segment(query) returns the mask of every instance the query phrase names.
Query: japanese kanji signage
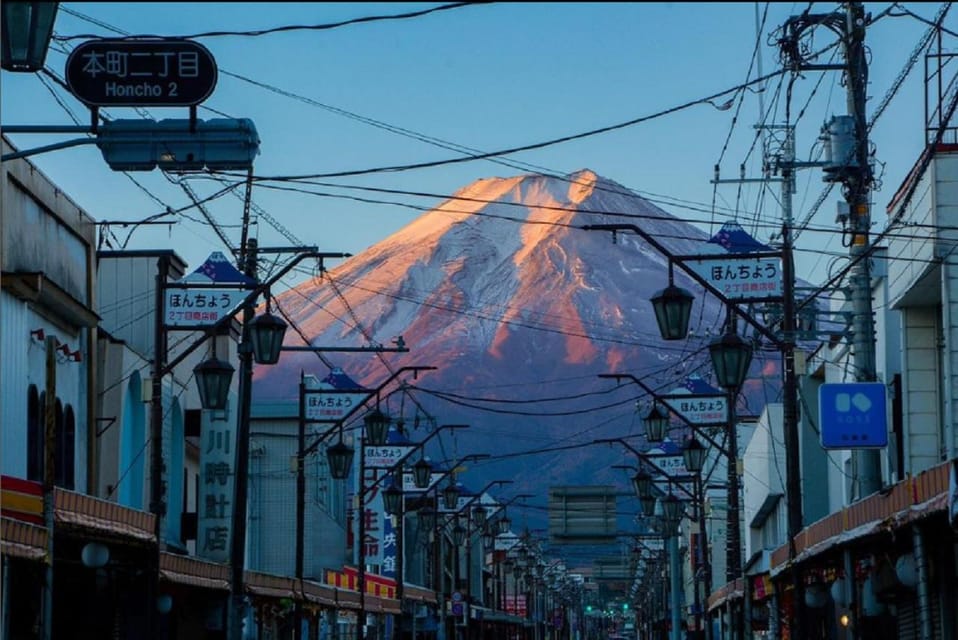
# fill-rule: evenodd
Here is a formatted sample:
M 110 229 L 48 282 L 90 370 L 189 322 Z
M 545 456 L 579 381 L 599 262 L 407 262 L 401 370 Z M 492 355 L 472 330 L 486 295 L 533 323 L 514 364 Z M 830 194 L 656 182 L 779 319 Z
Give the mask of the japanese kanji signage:
M 229 541 L 232 506 L 235 454 L 235 430 L 233 421 L 212 419 L 212 412 L 203 412 L 200 448 L 201 464 L 198 512 L 197 555 L 218 562 L 227 562 L 229 558 Z
M 163 313 L 165 327 L 194 328 L 213 325 L 224 317 L 232 315 L 242 303 L 249 293 L 248 289 L 254 284 L 253 280 L 236 269 L 221 252 L 213 252 L 195 271 L 175 283 L 167 283 L 164 294 L 164 306 Z
M 306 389 L 305 394 L 305 416 L 307 420 L 314 422 L 337 422 L 343 419 L 372 395 L 375 391 L 365 390 L 340 391 L 330 389 L 316 390 Z
M 381 446 L 365 446 L 364 454 L 366 467 L 372 469 L 391 469 L 417 447 L 405 445 L 383 445 Z
M 70 91 L 81 101 L 90 106 L 182 106 L 197 105 L 210 96 L 217 82 L 217 66 L 211 53 L 200 43 L 181 39 L 152 39 L 148 40 L 98 39 L 82 43 L 73 50 L 66 62 L 65 78 Z
M 749 256 L 743 254 L 739 256 L 704 257 L 700 259 L 690 259 L 685 261 L 686 265 L 729 301 L 741 301 L 772 298 L 777 298 L 783 296 L 781 261 L 781 257 L 757 256 Z
M 247 295 L 246 291 L 233 288 L 167 288 L 165 292 L 165 323 L 167 327 L 185 327 L 210 326 L 235 312 Z
M 666 395 L 659 397 L 670 410 L 683 417 L 688 423 L 701 426 L 715 426 L 727 424 L 729 416 L 726 397 L 722 395 L 699 395 L 687 394 Z
M 685 465 L 684 458 L 680 451 L 676 453 L 677 447 L 673 442 L 666 440 L 661 447 L 653 448 L 643 455 L 643 459 L 647 461 L 660 472 L 653 472 L 653 478 L 656 486 L 666 494 L 671 490 L 678 498 L 687 498 L 694 488 L 692 484 L 690 475 Z M 682 478 L 681 482 L 673 479 Z M 673 490 L 677 487 L 682 489 Z

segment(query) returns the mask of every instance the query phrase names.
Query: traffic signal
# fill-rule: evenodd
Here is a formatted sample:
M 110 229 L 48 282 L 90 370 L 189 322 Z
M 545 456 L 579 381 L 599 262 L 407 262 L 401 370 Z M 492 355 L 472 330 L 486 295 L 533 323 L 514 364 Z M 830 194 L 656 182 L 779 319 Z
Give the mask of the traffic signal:
M 96 143 L 108 165 L 115 171 L 149 171 L 155 168 L 171 171 L 224 170 L 242 170 L 251 168 L 255 157 L 259 152 L 259 136 L 251 119 L 227 119 L 195 120 L 193 129 L 189 119 L 166 119 L 158 121 L 147 119 L 117 119 L 100 124 Z

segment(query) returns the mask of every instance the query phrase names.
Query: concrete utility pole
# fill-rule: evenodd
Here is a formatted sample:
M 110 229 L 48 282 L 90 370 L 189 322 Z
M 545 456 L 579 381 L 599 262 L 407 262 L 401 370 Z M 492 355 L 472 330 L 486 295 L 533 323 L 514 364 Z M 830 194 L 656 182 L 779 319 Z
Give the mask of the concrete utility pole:
M 844 195 L 849 207 L 849 225 L 851 232 L 850 254 L 853 264 L 850 274 L 853 332 L 853 359 L 856 380 L 860 382 L 876 381 L 875 328 L 872 300 L 870 248 L 870 194 L 873 178 L 869 161 L 868 125 L 865 110 L 868 69 L 864 45 L 865 31 L 865 19 L 863 3 L 857 2 L 847 3 L 846 35 L 844 39 L 846 68 L 847 106 L 854 123 L 854 152 L 843 174 Z M 882 485 L 880 451 L 871 449 L 859 449 L 853 452 L 854 467 L 859 483 L 858 499 L 879 491 Z

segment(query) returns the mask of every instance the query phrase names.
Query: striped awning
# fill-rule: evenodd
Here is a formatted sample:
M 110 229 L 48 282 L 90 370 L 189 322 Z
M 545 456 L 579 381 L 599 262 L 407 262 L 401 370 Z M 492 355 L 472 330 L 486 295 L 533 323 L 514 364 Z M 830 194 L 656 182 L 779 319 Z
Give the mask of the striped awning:
M 162 552 L 160 556 L 160 575 L 161 579 L 171 582 L 201 588 L 229 591 L 229 569 L 227 565 L 209 562 L 194 557 Z
M 42 527 L 11 518 L 2 517 L 0 527 L 0 550 L 4 555 L 33 560 L 45 560 L 48 539 L 46 530 Z
M 88 495 L 56 488 L 54 500 L 56 524 L 85 528 L 98 532 L 136 539 L 146 542 L 156 542 L 155 527 L 156 518 L 154 514 L 129 508 L 110 501 L 99 499 Z

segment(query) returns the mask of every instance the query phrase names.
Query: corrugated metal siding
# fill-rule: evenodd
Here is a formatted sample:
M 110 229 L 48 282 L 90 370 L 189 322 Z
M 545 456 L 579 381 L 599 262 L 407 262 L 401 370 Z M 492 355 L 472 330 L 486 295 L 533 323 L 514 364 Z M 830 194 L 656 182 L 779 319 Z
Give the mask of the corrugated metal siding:
M 30 337 L 27 322 L 28 311 L 25 304 L 6 293 L 0 293 L 0 357 L 2 361 L 3 372 L 0 376 L 0 439 L 1 472 L 5 474 L 26 479 L 27 469 L 26 402 L 28 386 L 32 377 L 27 356 Z

